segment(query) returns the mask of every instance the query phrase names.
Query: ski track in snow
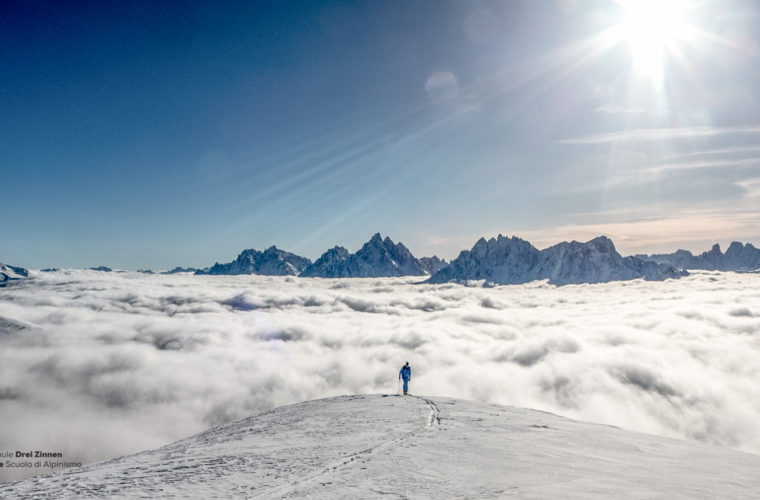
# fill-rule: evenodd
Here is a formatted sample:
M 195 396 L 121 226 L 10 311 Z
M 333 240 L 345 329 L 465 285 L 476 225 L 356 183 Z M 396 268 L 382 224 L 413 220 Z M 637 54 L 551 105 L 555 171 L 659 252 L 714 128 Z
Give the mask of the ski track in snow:
M 440 411 L 437 405 L 430 399 L 418 396 L 412 396 L 422 400 L 429 406 L 430 410 L 427 423 L 427 427 L 440 426 L 441 415 Z
M 335 463 L 315 473 L 278 488 L 273 488 L 266 491 L 253 495 L 253 497 L 259 497 L 264 496 L 268 497 L 277 496 L 285 497 L 296 489 L 307 483 L 316 481 L 342 468 L 353 465 L 363 460 L 366 460 L 369 456 L 380 453 L 387 449 L 392 448 L 418 435 L 420 431 L 416 430 L 399 438 L 390 440 L 382 443 L 374 447 L 369 448 L 347 455 L 344 460 Z M 433 401 L 427 398 L 409 395 L 412 397 L 425 402 L 430 409 L 427 421 L 426 427 L 430 428 L 434 425 L 438 426 L 440 423 L 440 411 Z M 407 397 L 405 396 L 395 396 L 398 397 Z
M 197 454 L 188 456 L 188 450 L 197 444 L 208 445 L 217 442 L 216 436 L 232 437 L 226 431 L 244 423 L 250 418 L 215 428 L 188 439 L 158 449 L 85 466 L 79 469 L 70 469 L 57 473 L 33 477 L 20 482 L 0 484 L 0 498 L 6 493 L 25 496 L 23 491 L 16 490 L 20 486 L 32 486 L 33 496 L 40 494 L 49 495 L 56 491 L 64 496 L 109 497 L 154 495 L 161 496 L 175 496 L 164 487 L 186 484 L 211 483 L 222 479 L 231 472 L 239 473 L 257 465 L 245 455 L 226 454 L 208 457 Z M 419 418 L 410 420 L 411 429 L 392 439 L 379 441 L 368 447 L 344 453 L 339 460 L 334 460 L 316 470 L 297 475 L 283 483 L 264 487 L 243 484 L 231 486 L 228 490 L 235 496 L 251 498 L 287 498 L 293 496 L 314 484 L 321 486 L 332 484 L 331 478 L 343 469 L 357 466 L 361 468 L 371 457 L 392 451 L 404 443 L 439 425 L 441 418 L 439 409 L 431 399 L 418 396 L 383 395 L 383 398 L 401 398 L 405 405 L 418 401 L 422 401 L 429 412 L 424 422 Z M 284 460 L 273 457 L 262 457 L 261 463 L 265 468 L 277 463 L 280 473 L 291 472 Z M 95 470 L 100 473 L 101 484 L 73 479 L 83 471 Z M 341 399 L 348 401 L 363 400 L 365 396 L 348 396 Z M 260 414 L 259 418 L 274 415 L 277 410 L 271 410 Z M 203 492 L 202 497 L 214 497 L 216 492 Z M 360 418 L 364 423 L 373 424 L 373 418 Z M 189 496 L 198 496 L 199 490 L 192 490 Z M 140 458 L 162 458 L 146 462 Z M 294 455 L 291 461 L 296 462 L 302 458 Z M 415 416 L 414 409 L 414 404 L 410 413 Z M 346 447 L 352 447 L 353 443 L 349 442 Z M 309 416 L 303 419 L 308 422 Z M 265 477 L 272 475 L 266 472 Z
M 161 448 L 61 472 L 0 485 L 0 498 L 70 497 L 271 498 L 487 498 L 514 496 L 525 498 L 755 498 L 760 484 L 760 456 L 738 451 L 626 431 L 610 426 L 578 422 L 545 412 L 445 398 L 418 396 L 377 395 L 369 396 L 343 396 L 282 407 L 218 427 Z

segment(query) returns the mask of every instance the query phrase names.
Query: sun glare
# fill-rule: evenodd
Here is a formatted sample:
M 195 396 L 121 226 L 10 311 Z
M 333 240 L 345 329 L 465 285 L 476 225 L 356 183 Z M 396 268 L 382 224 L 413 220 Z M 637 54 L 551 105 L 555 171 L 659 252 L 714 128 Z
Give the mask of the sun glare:
M 619 0 L 619 4 L 624 8 L 624 17 L 619 26 L 619 36 L 629 44 L 633 58 L 634 68 L 639 72 L 656 80 L 661 79 L 664 61 L 668 51 L 672 49 L 677 42 L 687 37 L 689 29 L 684 17 L 688 7 L 688 2 L 681 0 Z

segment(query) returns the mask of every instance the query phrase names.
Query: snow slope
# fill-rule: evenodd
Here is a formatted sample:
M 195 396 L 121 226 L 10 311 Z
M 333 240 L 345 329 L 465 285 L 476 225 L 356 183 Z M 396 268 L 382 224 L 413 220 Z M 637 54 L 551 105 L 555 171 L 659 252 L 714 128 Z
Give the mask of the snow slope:
M 760 455 L 626 431 L 608 426 L 579 422 L 540 411 L 436 397 L 370 396 L 347 396 L 313 401 L 282 407 L 212 429 L 162 448 L 13 483 L 0 484 L 0 497 L 117 497 L 381 498 L 386 496 L 408 498 L 488 498 L 512 496 L 528 498 L 757 498 L 760 482 Z

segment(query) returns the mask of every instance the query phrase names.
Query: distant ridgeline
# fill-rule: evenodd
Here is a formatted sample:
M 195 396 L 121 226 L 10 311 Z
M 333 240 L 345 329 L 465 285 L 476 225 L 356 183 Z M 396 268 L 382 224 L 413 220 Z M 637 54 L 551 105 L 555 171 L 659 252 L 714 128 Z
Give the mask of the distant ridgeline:
M 684 249 L 670 254 L 637 255 L 626 257 L 620 255 L 609 238 L 601 236 L 584 243 L 575 241 L 565 242 L 540 250 L 528 242 L 517 237 L 480 238 L 470 250 L 464 250 L 450 263 L 436 256 L 416 258 L 406 246 L 377 233 L 354 254 L 339 246 L 327 250 L 315 262 L 273 246 L 263 251 L 245 249 L 234 261 L 201 269 L 178 267 L 160 274 L 191 273 L 198 275 L 258 275 L 345 278 L 428 276 L 426 283 L 465 283 L 482 281 L 483 285 L 521 284 L 536 280 L 546 280 L 557 285 L 592 283 L 638 279 L 659 281 L 688 275 L 687 270 L 760 271 L 760 250 L 749 244 L 733 242 L 724 254 L 717 243 L 708 251 L 696 256 Z M 27 269 L 0 264 L 0 286 L 29 276 Z M 101 266 L 88 269 L 111 273 L 111 268 Z M 42 269 L 53 273 L 58 269 Z M 149 269 L 141 273 L 154 274 Z
M 507 238 L 501 235 L 487 240 L 481 238 L 471 250 L 465 250 L 447 267 L 432 276 L 428 283 L 464 282 L 484 280 L 484 284 L 519 284 L 537 280 L 546 280 L 557 285 L 604 282 L 642 278 L 649 280 L 662 280 L 684 276 L 689 274 L 668 264 L 660 264 L 635 257 L 622 257 L 616 250 L 613 243 L 609 238 L 601 236 L 584 243 L 575 241 L 560 243 L 540 251 L 528 242 L 516 237 Z
M 434 283 L 482 281 L 486 284 L 517 284 L 546 279 L 555 284 L 594 283 L 641 278 L 649 280 L 662 280 L 684 276 L 688 273 L 666 263 L 659 263 L 635 257 L 623 257 L 616 251 L 611 239 L 599 237 L 585 243 L 564 242 L 540 251 L 528 242 L 517 237 L 507 238 L 500 235 L 489 240 L 481 238 L 471 250 L 462 251 L 458 257 L 449 264 L 435 256 L 418 259 L 401 243 L 395 243 L 387 236 L 384 240 L 378 232 L 353 255 L 342 247 L 335 247 L 327 251 L 313 263 L 307 259 L 273 247 L 261 252 L 252 249 L 243 251 L 235 261 L 225 264 L 216 264 L 207 270 L 196 271 L 196 274 L 254 274 L 333 278 L 364 277 L 429 276 L 428 283 Z
M 752 244 L 743 244 L 739 242 L 732 242 L 726 252 L 722 253 L 718 244 L 713 245 L 712 249 L 696 256 L 689 251 L 680 249 L 673 253 L 667 254 L 637 255 L 641 259 L 654 262 L 670 264 L 680 269 L 734 271 L 751 271 L 760 270 L 760 249 L 755 248 Z
M 250 274 L 335 278 L 359 277 L 425 276 L 433 273 L 446 266 L 446 262 L 436 256 L 418 259 L 401 243 L 395 244 L 388 236 L 383 240 L 378 232 L 354 254 L 349 253 L 347 249 L 337 246 L 328 250 L 316 261 L 312 263 L 309 259 L 279 249 L 273 246 L 262 252 L 252 249 L 244 250 L 235 261 L 224 264 L 217 263 L 206 270 L 199 270 L 194 274 L 225 275 Z

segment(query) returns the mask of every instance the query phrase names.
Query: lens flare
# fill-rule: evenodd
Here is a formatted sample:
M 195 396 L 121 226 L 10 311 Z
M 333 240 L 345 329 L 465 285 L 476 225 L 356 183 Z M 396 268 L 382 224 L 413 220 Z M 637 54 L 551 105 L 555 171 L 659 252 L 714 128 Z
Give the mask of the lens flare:
M 689 3 L 685 1 L 671 0 L 665 2 L 654 0 L 621 0 L 617 2 L 624 8 L 624 17 L 618 28 L 620 38 L 628 43 L 632 52 L 634 69 L 640 74 L 650 77 L 657 82 L 661 81 L 666 56 L 668 52 L 674 50 L 677 43 L 685 40 L 689 37 L 690 29 L 684 15 L 689 9 Z

